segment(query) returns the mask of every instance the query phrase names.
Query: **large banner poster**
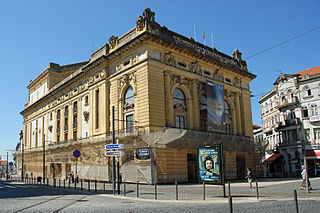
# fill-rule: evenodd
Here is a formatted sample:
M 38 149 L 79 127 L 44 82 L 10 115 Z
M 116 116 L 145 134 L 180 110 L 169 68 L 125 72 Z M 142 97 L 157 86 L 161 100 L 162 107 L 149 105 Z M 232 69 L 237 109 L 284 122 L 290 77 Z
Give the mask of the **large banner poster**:
M 221 158 L 220 145 L 215 145 L 217 146 L 202 147 L 198 147 L 198 160 L 199 176 L 200 182 L 206 181 L 207 182 L 217 182 L 221 183 L 221 173 L 220 160 Z
M 225 132 L 225 123 L 224 102 L 224 86 L 219 84 L 207 81 L 207 87 L 206 85 L 207 95 L 207 111 L 208 127 L 208 131 Z

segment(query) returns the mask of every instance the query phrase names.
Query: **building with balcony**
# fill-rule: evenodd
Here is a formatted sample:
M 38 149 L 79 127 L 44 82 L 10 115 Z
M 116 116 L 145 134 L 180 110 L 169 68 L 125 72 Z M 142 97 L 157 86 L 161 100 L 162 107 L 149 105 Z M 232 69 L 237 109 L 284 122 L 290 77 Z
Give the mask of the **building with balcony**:
M 75 167 L 76 158 L 71 154 L 77 149 L 82 153 L 78 160 L 77 172 L 80 178 L 110 181 L 112 176 L 112 157 L 105 156 L 105 144 L 112 144 L 112 129 L 121 144 L 124 144 L 124 156 L 119 157 L 123 180 L 149 183 L 180 182 L 197 182 L 197 146 L 222 144 L 226 171 L 226 178 L 231 179 L 244 178 L 246 166 L 253 168 L 258 174 L 261 169 L 259 159 L 254 151 L 249 83 L 256 76 L 248 72 L 246 63 L 241 57 L 241 53 L 236 49 L 231 56 L 227 55 L 187 37 L 178 34 L 155 22 L 155 13 L 147 8 L 136 21 L 135 27 L 121 37 L 111 36 L 109 42 L 93 53 L 88 61 L 65 65 L 52 63 L 29 84 L 29 100 L 21 113 L 24 119 L 23 124 L 24 173 L 31 173 L 35 176 L 42 176 L 44 161 L 46 177 L 64 178 L 72 171 L 76 174 Z M 146 148 L 150 150 L 150 158 L 141 160 L 136 157 L 137 148 Z M 16 157 L 22 157 L 17 151 Z M 219 102 L 212 96 L 219 97 Z M 214 87 L 219 89 L 212 92 Z
M 302 147 L 305 143 L 307 152 L 306 157 L 310 174 L 315 175 L 320 175 L 320 157 L 319 152 L 320 144 L 320 140 L 318 135 L 320 122 L 318 118 L 318 109 L 320 105 L 320 67 L 315 67 L 293 74 L 281 74 L 275 82 L 274 87 L 268 94 L 262 97 L 259 102 L 261 109 L 261 120 L 265 139 L 268 144 L 266 151 L 271 155 L 266 160 L 270 162 L 277 161 L 276 165 L 273 165 L 270 172 L 277 176 L 289 176 L 300 175 L 299 172 L 303 163 L 304 155 Z

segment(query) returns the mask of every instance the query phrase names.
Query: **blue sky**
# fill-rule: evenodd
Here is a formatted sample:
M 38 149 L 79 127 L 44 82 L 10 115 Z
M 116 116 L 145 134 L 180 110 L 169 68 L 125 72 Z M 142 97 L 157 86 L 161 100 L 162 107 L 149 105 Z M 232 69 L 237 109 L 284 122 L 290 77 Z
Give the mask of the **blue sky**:
M 19 133 L 22 128 L 22 117 L 20 113 L 27 101 L 28 95 L 27 86 L 30 80 L 35 78 L 42 71 L 46 68 L 49 62 L 54 62 L 63 65 L 88 60 L 92 52 L 108 42 L 109 37 L 114 35 L 119 37 L 134 27 L 137 18 L 147 6 L 156 13 L 155 19 L 160 25 L 164 25 L 169 29 L 188 37 L 194 37 L 194 25 L 196 28 L 197 40 L 202 42 L 202 35 L 204 28 L 206 32 L 206 44 L 211 46 L 211 33 L 213 33 L 215 49 L 230 55 L 237 47 L 242 53 L 243 59 L 307 31 L 320 26 L 320 1 L 316 0 L 301 1 L 297 0 L 277 0 L 261 1 L 257 0 L 195 1 L 185 1 L 165 0 L 159 1 L 143 0 L 131 1 L 65 0 L 45 1 L 41 0 L 17 1 L 10 1 L 0 0 L 0 66 L 2 81 L 0 85 L 1 99 L 0 110 L 1 114 L 0 133 L 0 155 L 4 160 L 6 153 L 6 149 L 14 149 L 19 140 Z M 247 60 L 248 70 L 258 76 L 250 84 L 252 94 L 258 96 L 252 98 L 253 123 L 260 125 L 260 108 L 258 102 L 261 94 L 271 90 L 274 82 L 280 73 L 295 73 L 316 66 L 320 66 L 319 54 L 320 46 L 320 28 L 310 33 Z

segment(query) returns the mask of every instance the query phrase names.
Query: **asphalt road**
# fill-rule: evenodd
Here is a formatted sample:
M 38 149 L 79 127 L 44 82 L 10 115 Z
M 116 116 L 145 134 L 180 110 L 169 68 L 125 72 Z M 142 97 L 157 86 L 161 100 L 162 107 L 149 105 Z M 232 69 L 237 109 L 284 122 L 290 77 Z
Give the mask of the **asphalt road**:
M 93 186 L 91 186 L 91 191 L 85 190 L 82 191 L 78 190 L 63 188 L 24 184 L 19 182 L 6 182 L 2 181 L 0 184 L 0 212 L 229 212 L 229 208 L 228 198 L 222 197 L 222 186 L 206 185 L 206 200 L 203 200 L 203 196 L 202 185 L 196 184 L 191 184 L 179 185 L 179 200 L 176 200 L 176 193 L 174 185 L 160 185 L 157 189 L 158 193 L 157 200 L 154 199 L 154 186 L 139 185 L 139 198 L 137 198 L 136 185 L 130 184 L 126 184 L 126 196 L 123 194 L 114 196 L 111 190 L 108 190 L 111 185 L 106 186 L 107 190 L 103 192 L 101 184 L 100 187 L 100 193 L 93 193 Z M 296 179 L 288 180 L 276 179 L 259 182 L 259 188 L 260 198 L 256 199 L 256 188 L 249 189 L 246 182 L 231 183 L 231 193 L 233 197 L 233 212 L 296 212 L 295 204 L 293 198 L 293 189 L 298 189 L 298 198 L 299 212 L 320 212 L 320 178 L 315 178 L 310 180 L 314 189 L 309 193 L 299 190 L 300 180 Z

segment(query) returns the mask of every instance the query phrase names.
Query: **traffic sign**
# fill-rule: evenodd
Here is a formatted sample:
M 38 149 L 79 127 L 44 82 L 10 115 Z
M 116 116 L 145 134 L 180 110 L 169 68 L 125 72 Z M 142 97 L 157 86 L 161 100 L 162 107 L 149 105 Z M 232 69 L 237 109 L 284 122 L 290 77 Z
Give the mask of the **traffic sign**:
M 13 162 L 9 162 L 9 165 L 12 166 L 13 166 Z
M 105 156 L 124 156 L 124 151 L 118 150 L 116 151 L 107 151 L 105 154 Z
M 76 158 L 80 157 L 81 153 L 79 150 L 75 150 L 73 153 L 73 156 Z
M 109 144 L 105 146 L 105 149 L 124 149 L 124 144 Z
M 142 160 L 146 159 L 150 159 L 150 149 L 148 148 L 140 148 L 136 149 L 136 158 Z

